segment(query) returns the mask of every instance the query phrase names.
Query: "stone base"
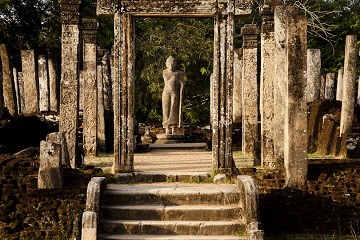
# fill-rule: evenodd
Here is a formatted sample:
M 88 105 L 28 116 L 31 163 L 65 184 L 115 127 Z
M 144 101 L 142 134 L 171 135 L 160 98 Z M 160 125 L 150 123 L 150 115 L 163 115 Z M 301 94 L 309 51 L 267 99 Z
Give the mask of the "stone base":
M 155 143 L 156 144 L 168 144 L 179 143 L 183 143 L 185 138 L 185 135 L 183 134 L 158 134 L 156 135 L 157 139 Z

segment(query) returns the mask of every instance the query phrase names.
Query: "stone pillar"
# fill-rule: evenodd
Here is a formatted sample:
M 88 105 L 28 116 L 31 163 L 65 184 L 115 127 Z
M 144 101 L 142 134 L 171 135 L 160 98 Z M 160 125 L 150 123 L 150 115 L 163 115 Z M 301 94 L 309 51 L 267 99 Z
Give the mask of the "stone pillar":
M 276 167 L 276 161 L 274 153 L 274 125 L 273 121 L 274 115 L 274 84 L 275 74 L 274 53 L 275 49 L 274 26 L 274 9 L 275 1 L 269 0 L 264 2 L 261 8 L 262 21 L 261 34 L 261 61 L 260 84 L 260 106 L 261 128 L 261 158 L 262 162 L 261 165 L 265 167 Z
M 273 121 L 275 130 L 274 133 L 274 149 L 275 159 L 277 164 L 283 164 L 284 158 L 284 137 L 285 115 L 285 103 L 287 88 L 287 70 L 286 66 L 287 58 L 287 46 L 286 42 L 287 38 L 287 29 L 286 25 L 288 16 L 293 15 L 296 10 L 294 8 L 276 7 L 274 14 L 275 40 L 275 52 L 274 54 L 275 62 L 274 99 L 274 117 Z
M 126 172 L 132 172 L 134 168 L 134 136 L 135 121 L 134 116 L 134 84 L 133 80 L 134 60 L 134 20 L 130 13 L 120 13 L 116 12 L 114 16 L 114 77 L 113 88 L 114 110 L 114 156 L 113 173 Z
M 40 141 L 40 164 L 38 178 L 38 189 L 60 189 L 63 185 L 63 175 L 61 161 L 61 145 L 55 143 L 44 141 Z
M 234 78 L 233 99 L 233 123 L 241 123 L 242 121 L 242 61 L 243 49 L 241 48 L 236 48 L 238 49 L 234 49 Z
M 38 113 L 38 92 L 37 87 L 36 80 L 35 61 L 34 50 L 22 50 L 21 53 L 22 65 L 22 69 L 24 85 L 24 95 L 25 93 L 24 100 L 24 108 L 22 112 L 27 115 L 33 115 Z
M 104 93 L 104 76 L 102 73 L 102 67 L 101 63 L 97 65 L 97 89 L 98 93 L 97 100 L 97 147 L 98 151 L 105 152 L 106 150 L 105 128 L 105 123 L 104 98 L 105 100 Z
M 326 76 L 325 93 L 325 99 L 332 101 L 335 100 L 335 73 L 327 73 Z
M 82 19 L 82 28 L 84 44 L 83 55 L 84 55 L 83 66 L 84 88 L 84 94 L 83 125 L 83 129 L 84 145 L 83 145 L 85 156 L 96 156 L 97 148 L 97 100 L 98 96 L 97 87 L 97 68 L 96 64 L 97 56 L 97 39 L 98 21 L 95 19 Z
M 357 35 L 346 35 L 345 56 L 344 65 L 343 88 L 343 93 L 342 106 L 340 126 L 340 135 L 341 137 L 351 133 L 352 131 L 354 114 L 355 94 L 356 69 L 357 65 Z
M 8 110 L 9 114 L 13 116 L 18 114 L 17 113 L 17 108 L 13 82 L 11 78 L 11 67 L 10 58 L 7 46 L 4 44 L 0 44 L 0 55 L 2 66 L 2 82 L 4 105 Z
M 114 46 L 112 46 L 110 54 L 110 61 L 109 59 L 110 65 L 110 78 L 111 82 L 112 96 L 111 95 L 112 99 L 111 98 L 112 102 L 112 108 L 110 109 L 113 113 L 115 105 L 114 107 L 115 102 L 114 95 L 113 90 L 114 92 L 113 86 L 114 88 L 114 77 L 115 73 L 114 66 Z
M 253 155 L 254 147 L 255 142 L 258 140 L 258 95 L 257 72 L 257 39 L 259 32 L 259 28 L 254 24 L 247 24 L 241 28 L 241 34 L 243 37 L 243 62 L 242 77 L 243 75 L 242 84 L 242 96 L 243 94 L 242 103 L 242 127 L 243 131 L 242 136 L 242 150 L 245 155 L 251 156 Z
M 78 62 L 79 56 L 79 8 L 80 0 L 60 0 L 62 20 L 62 45 L 61 54 L 62 60 L 61 69 L 60 92 L 60 112 L 59 131 L 64 132 L 68 149 L 68 153 L 71 165 L 73 168 L 79 165 L 76 160 L 77 158 L 77 141 L 78 119 L 78 92 L 79 70 Z
M 17 109 L 17 113 L 20 113 L 21 112 L 20 99 L 19 91 L 19 87 L 18 72 L 16 68 L 13 68 L 13 79 L 15 94 L 16 103 Z
M 38 58 L 38 72 L 39 92 L 39 108 L 40 112 L 48 112 L 49 110 L 49 83 L 48 79 L 47 62 L 46 57 L 43 55 L 39 55 Z
M 49 82 L 49 93 L 50 101 L 49 99 L 50 105 L 50 111 L 53 112 L 57 113 L 58 111 L 58 96 L 57 92 L 58 92 L 57 80 L 57 76 L 56 65 L 55 60 L 51 59 L 48 59 L 48 64 Z
M 232 126 L 233 104 L 233 80 L 234 74 L 233 70 L 234 56 L 233 49 L 234 27 L 234 13 L 230 11 L 235 8 L 231 1 L 228 6 L 230 10 L 226 15 L 219 15 L 215 16 L 214 35 L 214 47 L 213 84 L 214 96 L 213 100 L 212 129 L 212 151 L 213 169 L 221 169 L 232 170 L 233 166 L 232 149 Z
M 19 91 L 19 95 L 20 111 L 22 113 L 24 113 L 25 105 L 25 94 L 24 85 L 23 74 L 22 72 L 18 72 L 18 77 Z
M 4 113 L 4 106 L 3 91 L 3 83 L 2 70 L 2 66 L 1 57 L 0 59 L 0 120 L 1 120 Z
M 83 111 L 84 109 L 84 75 L 83 70 L 80 70 L 79 75 L 79 111 Z
M 319 99 L 320 94 L 321 76 L 321 53 L 320 49 L 308 49 L 307 52 L 307 103 L 312 102 L 315 100 Z
M 321 75 L 320 89 L 320 93 L 319 96 L 320 94 L 320 99 L 323 100 L 325 99 L 325 91 L 326 81 L 326 77 L 323 75 Z
M 341 67 L 338 71 L 337 81 L 336 96 L 336 100 L 341 101 L 342 101 L 343 85 L 343 77 L 344 69 L 342 68 Z
M 294 7 L 276 7 L 275 12 L 278 15 L 285 14 L 285 27 L 286 31 L 285 46 L 287 50 L 285 54 L 285 78 L 286 82 L 285 97 L 285 120 L 284 143 L 284 161 L 286 185 L 290 187 L 300 187 L 305 184 L 307 175 L 307 115 L 306 90 L 307 82 L 306 78 L 307 66 L 307 20 L 305 17 L 298 15 Z
M 112 83 L 110 75 L 110 58 L 109 53 L 106 49 L 104 52 L 104 54 L 101 60 L 101 73 L 103 80 L 104 101 L 104 109 L 107 110 L 112 110 L 112 91 L 111 87 Z

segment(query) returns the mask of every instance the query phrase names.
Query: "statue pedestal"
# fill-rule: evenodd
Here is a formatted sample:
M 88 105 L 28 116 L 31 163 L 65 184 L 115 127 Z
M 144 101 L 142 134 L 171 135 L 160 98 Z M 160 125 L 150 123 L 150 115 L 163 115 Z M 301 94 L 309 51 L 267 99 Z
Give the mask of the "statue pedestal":
M 156 135 L 157 139 L 155 143 L 156 144 L 166 144 L 179 143 L 183 143 L 184 141 L 185 135 L 183 134 L 158 134 Z

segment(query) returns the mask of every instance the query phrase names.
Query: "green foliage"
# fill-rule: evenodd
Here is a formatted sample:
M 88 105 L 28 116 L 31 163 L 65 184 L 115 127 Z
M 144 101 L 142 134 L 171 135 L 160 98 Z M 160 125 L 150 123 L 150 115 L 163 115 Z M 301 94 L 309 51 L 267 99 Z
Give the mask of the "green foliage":
M 161 96 L 164 85 L 162 77 L 162 70 L 165 69 L 165 62 L 168 56 L 173 55 L 177 60 L 179 69 L 185 73 L 184 119 L 185 123 L 201 123 L 208 122 L 209 116 L 209 99 L 210 74 L 212 73 L 213 37 L 213 23 L 211 19 L 177 18 L 162 19 L 154 18 L 140 18 L 136 20 L 136 66 L 135 70 L 136 86 L 136 114 L 138 121 L 145 122 L 162 122 L 161 109 Z

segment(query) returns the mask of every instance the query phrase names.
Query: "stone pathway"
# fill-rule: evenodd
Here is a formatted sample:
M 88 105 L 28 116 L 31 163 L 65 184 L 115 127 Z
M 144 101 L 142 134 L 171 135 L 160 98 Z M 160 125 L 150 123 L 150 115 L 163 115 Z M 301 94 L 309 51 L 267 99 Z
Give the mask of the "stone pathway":
M 211 151 L 207 151 L 203 149 L 179 149 L 159 148 L 151 149 L 150 152 L 142 153 L 135 153 L 134 166 L 136 172 L 212 172 L 212 168 Z M 111 172 L 113 157 L 112 153 L 105 155 L 101 155 L 98 157 L 86 157 L 84 160 L 85 164 L 89 165 L 93 165 L 96 167 L 100 167 L 106 172 Z M 253 165 L 253 159 L 244 158 L 235 153 L 234 157 L 237 167 L 248 167 Z

